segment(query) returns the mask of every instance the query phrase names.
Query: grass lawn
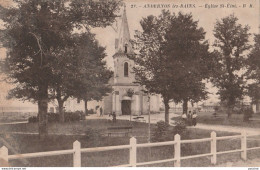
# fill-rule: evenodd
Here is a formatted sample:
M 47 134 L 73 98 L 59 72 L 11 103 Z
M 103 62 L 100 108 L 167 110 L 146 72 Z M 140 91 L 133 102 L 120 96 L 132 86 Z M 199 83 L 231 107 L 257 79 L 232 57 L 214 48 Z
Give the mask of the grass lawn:
M 22 153 L 27 153 L 58 150 L 72 149 L 72 143 L 76 140 L 80 141 L 82 148 L 130 144 L 129 143 L 130 137 L 111 137 L 103 136 L 88 138 L 87 136 L 77 135 L 50 135 L 46 140 L 39 140 L 38 135 L 21 135 L 3 134 L 0 135 L 0 147 L 3 145 L 8 145 L 9 150 L 9 154 Z M 137 143 L 146 143 L 147 139 L 146 135 L 148 125 L 144 123 L 130 122 L 121 120 L 114 124 L 106 120 L 87 120 L 85 121 L 62 124 L 50 124 L 49 132 L 58 132 L 63 134 L 68 133 L 72 133 L 77 134 L 82 133 L 89 127 L 99 130 L 100 132 L 105 133 L 106 128 L 110 126 L 122 126 L 133 125 L 133 136 L 137 136 Z M 97 166 L 101 167 L 106 166 L 113 166 L 123 164 L 127 164 L 129 160 L 129 150 L 119 150 L 115 151 L 111 151 L 92 153 L 82 153 L 82 166 L 89 166 L 93 167 Z M 47 166 L 51 167 L 60 166 L 64 167 L 73 166 L 72 155 L 63 155 L 59 156 L 55 156 L 38 158 L 24 159 L 10 161 L 11 166 L 29 166 L 40 167 Z M 137 153 L 137 162 L 140 162 L 172 158 L 174 154 L 173 146 L 164 146 L 162 147 L 152 147 L 152 149 L 144 148 L 138 148 Z M 182 144 L 182 156 L 192 155 L 206 153 L 210 152 L 210 142 L 202 142 L 204 143 Z M 19 124 L 17 125 L 4 125 L 0 126 L 0 132 L 9 131 L 7 132 L 15 131 L 24 132 L 22 131 L 37 132 L 37 124 Z M 240 147 L 240 140 L 226 140 L 217 142 L 217 147 L 218 151 L 237 149 Z M 182 166 L 211 166 L 210 162 L 210 158 L 206 157 L 205 158 L 189 159 L 181 162 Z M 189 129 L 189 135 L 185 139 L 205 138 L 210 136 L 210 131 L 207 130 Z M 240 159 L 240 154 L 226 154 L 224 155 L 220 155 L 217 159 L 219 164 Z M 259 151 L 251 151 L 248 155 L 249 158 L 259 157 L 260 155 Z M 251 147 L 256 146 L 260 146 L 260 141 L 249 141 L 247 145 Z M 217 136 L 227 136 L 234 135 L 234 133 L 221 132 L 217 132 Z M 168 163 L 150 165 L 153 166 L 173 166 L 172 162 Z
M 197 122 L 200 123 L 214 125 L 223 125 L 234 126 L 247 127 L 256 128 L 260 128 L 260 114 L 255 114 L 253 115 L 253 119 L 259 119 L 257 120 L 251 120 L 247 122 L 244 122 L 243 119 L 243 114 L 232 114 L 231 118 L 227 118 L 227 114 L 226 114 L 223 112 L 218 112 L 216 117 L 213 116 L 213 112 L 200 112 L 198 113 Z M 177 118 L 172 118 L 173 120 Z
M 49 123 L 48 126 L 48 130 L 50 134 L 72 134 L 77 135 L 84 134 L 88 130 L 86 129 L 92 128 L 98 131 L 102 134 L 106 134 L 107 129 L 108 127 L 117 126 L 134 126 L 133 131 L 133 135 L 136 136 L 140 136 L 144 135 L 147 131 L 148 127 L 146 124 L 137 122 L 131 122 L 127 120 L 119 120 L 115 123 L 114 123 L 110 120 L 101 119 L 99 120 L 87 120 L 76 122 L 56 123 Z M 17 132 L 38 133 L 38 123 L 26 123 L 22 124 L 16 124 L 0 125 L 0 133 L 15 132 Z

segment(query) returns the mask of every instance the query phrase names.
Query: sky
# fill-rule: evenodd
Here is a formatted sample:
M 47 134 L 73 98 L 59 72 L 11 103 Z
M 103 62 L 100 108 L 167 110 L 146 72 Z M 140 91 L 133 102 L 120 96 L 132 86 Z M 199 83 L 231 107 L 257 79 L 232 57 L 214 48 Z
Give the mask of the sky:
M 258 0 L 170 0 L 161 0 L 159 4 L 158 1 L 152 0 L 148 1 L 127 0 L 123 2 L 125 2 L 127 15 L 131 38 L 133 38 L 135 30 L 142 30 L 140 24 L 140 20 L 145 17 L 152 15 L 159 16 L 163 8 L 164 9 L 177 13 L 179 12 L 188 13 L 192 13 L 194 20 L 199 21 L 199 26 L 204 28 L 206 32 L 206 39 L 209 40 L 210 44 L 213 44 L 214 40 L 213 32 L 215 21 L 232 14 L 233 14 L 239 18 L 238 22 L 244 25 L 249 25 L 251 29 L 250 30 L 251 33 L 258 33 L 259 29 L 259 15 Z M 96 33 L 96 37 L 102 45 L 108 49 L 106 51 L 108 56 L 107 58 L 108 66 L 113 68 L 112 56 L 115 52 L 114 48 L 114 44 L 117 33 L 112 27 L 107 27 L 106 29 L 98 28 L 93 30 L 94 33 Z M 195 4 L 195 8 L 180 8 L 181 4 L 184 5 L 191 4 Z M 205 8 L 206 4 L 210 5 L 211 4 L 218 5 L 218 8 Z M 237 6 L 237 8 L 228 8 L 228 4 Z M 160 8 L 152 8 L 153 5 L 160 5 Z M 221 3 L 227 6 L 224 8 L 220 8 Z M 178 8 L 173 8 L 173 5 L 178 5 Z M 120 27 L 120 17 L 117 25 Z M 247 4 L 245 8 L 243 8 L 243 4 Z M 249 8 L 250 4 L 252 4 L 253 8 Z M 113 23 L 113 27 L 117 26 Z
M 123 2 L 125 2 L 127 15 L 131 38 L 133 38 L 135 30 L 141 30 L 140 21 L 143 17 L 147 17 L 149 15 L 153 15 L 158 16 L 161 12 L 161 10 L 165 9 L 176 13 L 180 12 L 185 13 L 192 13 L 194 20 L 197 20 L 200 27 L 203 27 L 206 32 L 206 38 L 210 43 L 212 45 L 214 41 L 213 31 L 216 21 L 231 14 L 233 14 L 239 18 L 238 22 L 243 25 L 249 25 L 251 29 L 250 28 L 250 33 L 254 34 L 259 32 L 259 23 L 260 19 L 259 10 L 259 0 L 163 0 L 159 1 L 151 0 L 127 0 Z M 95 33 L 97 39 L 101 45 L 106 47 L 106 51 L 107 55 L 106 59 L 108 68 L 113 69 L 113 59 L 112 57 L 115 52 L 115 39 L 118 33 L 110 26 L 106 28 L 96 28 L 91 30 Z M 5 96 L 11 87 L 11 85 L 1 82 L 0 83 L 0 106 L 8 104 L 9 106 L 16 105 L 27 106 L 31 106 L 31 104 L 27 102 L 24 103 L 15 101 L 16 100 L 8 101 L 1 99 L 1 96 Z M 209 101 L 217 101 L 216 93 L 217 89 L 212 87 L 213 86 L 207 83 L 207 87 L 213 95 L 209 95 Z M 1 48 L 0 51 L 0 58 L 5 58 L 5 49 Z M 11 3 L 7 0 L 0 0 L 0 4 L 5 6 Z M 119 30 L 120 24 L 120 20 L 118 17 L 118 22 L 113 24 L 113 26 L 115 29 L 117 24 Z M 121 14 L 122 10 L 118 13 Z M 0 29 L 1 27 L 1 21 L 0 23 Z M 252 35 L 251 42 L 253 39 Z
M 142 31 L 140 24 L 141 19 L 150 15 L 158 16 L 163 9 L 171 11 L 176 13 L 180 12 L 185 13 L 192 13 L 194 20 L 199 21 L 198 23 L 199 27 L 203 27 L 206 33 L 206 38 L 211 45 L 214 43 L 214 38 L 213 31 L 216 21 L 220 19 L 229 15 L 233 14 L 239 19 L 238 22 L 243 25 L 248 25 L 250 28 L 250 33 L 253 34 L 259 33 L 259 23 L 260 19 L 259 10 L 259 0 L 180 0 L 148 1 L 126 0 L 125 3 L 127 16 L 131 37 L 132 39 L 136 30 Z M 114 45 L 115 39 L 118 33 L 111 27 L 107 27 L 106 29 L 94 29 L 93 32 L 96 33 L 96 38 L 99 40 L 100 44 L 106 47 L 107 57 L 106 59 L 108 67 L 113 70 L 113 59 L 112 57 L 115 52 Z M 207 87 L 212 94 L 209 95 L 208 103 L 209 101 L 216 102 L 218 101 L 218 96 L 216 95 L 217 89 L 213 87 L 211 83 L 207 83 Z M 120 27 L 120 17 L 117 25 Z M 251 38 L 251 42 L 253 42 L 253 35 Z M 116 23 L 112 26 L 116 28 Z M 207 8 L 213 6 L 216 8 Z M 238 8 L 233 8 L 235 6 Z M 212 49 L 213 47 L 209 47 Z M 154 4 L 156 7 L 155 9 Z

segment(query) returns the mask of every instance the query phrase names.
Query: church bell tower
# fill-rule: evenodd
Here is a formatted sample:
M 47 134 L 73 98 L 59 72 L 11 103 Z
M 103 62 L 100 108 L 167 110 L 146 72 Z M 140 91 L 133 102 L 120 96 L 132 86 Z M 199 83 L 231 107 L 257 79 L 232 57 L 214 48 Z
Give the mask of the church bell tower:
M 151 111 L 155 112 L 159 112 L 159 96 L 151 96 L 151 100 L 149 102 L 147 94 L 144 93 L 143 87 L 136 83 L 135 75 L 133 71 L 134 61 L 129 58 L 129 56 L 134 55 L 134 51 L 130 42 L 130 35 L 128 23 L 127 18 L 126 7 L 124 7 L 121 17 L 121 24 L 118 33 L 118 35 L 115 40 L 115 53 L 113 56 L 114 66 L 114 70 L 113 81 L 111 84 L 113 90 L 111 94 L 107 97 L 105 97 L 105 106 L 107 106 L 105 112 L 114 113 L 117 115 L 129 115 L 131 120 L 131 115 L 137 115 L 148 114 L 148 102 L 152 103 L 154 104 L 149 104 Z
M 127 56 L 134 54 L 130 40 L 130 34 L 129 29 L 126 12 L 126 8 L 125 6 L 121 18 L 121 25 L 119 29 L 119 34 L 115 41 L 115 54 L 113 55 L 114 65 L 114 81 L 112 86 L 113 88 L 113 111 L 118 115 L 140 114 L 141 107 L 140 104 L 140 94 L 139 96 L 140 86 L 134 83 L 135 81 L 135 76 L 133 72 L 134 61 Z
M 132 46 L 130 42 L 130 35 L 128 23 L 126 13 L 126 11 L 125 6 L 123 12 L 121 19 L 121 25 L 118 38 L 115 39 L 115 55 L 113 56 L 114 62 L 114 83 L 117 84 L 129 84 L 134 82 L 134 75 L 132 72 L 132 68 L 134 64 L 134 62 L 128 58 L 128 55 L 132 55 L 133 51 Z

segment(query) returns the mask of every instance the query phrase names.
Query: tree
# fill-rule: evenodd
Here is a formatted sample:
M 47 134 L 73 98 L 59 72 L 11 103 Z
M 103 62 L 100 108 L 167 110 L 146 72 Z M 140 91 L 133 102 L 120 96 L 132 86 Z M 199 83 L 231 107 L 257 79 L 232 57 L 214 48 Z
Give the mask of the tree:
M 85 112 L 87 115 L 87 102 L 91 100 L 101 100 L 106 94 L 112 90 L 108 83 L 109 80 L 112 76 L 112 72 L 106 68 L 106 63 L 104 59 L 106 55 L 105 52 L 105 48 L 101 47 L 95 39 L 94 35 L 90 34 L 83 34 L 78 40 L 78 46 L 76 49 L 78 53 L 74 60 L 77 64 L 77 69 L 78 69 L 75 81 L 73 81 L 74 85 L 73 84 L 74 89 L 73 96 L 79 100 L 83 100 L 85 103 Z
M 135 36 L 134 47 L 138 50 L 139 54 L 134 57 L 136 64 L 134 70 L 136 74 L 136 78 L 139 83 L 143 85 L 152 93 L 162 94 L 162 96 L 165 107 L 165 122 L 169 124 L 169 100 L 173 99 L 178 102 L 183 100 L 185 102 L 189 100 L 197 101 L 205 96 L 204 84 L 201 82 L 203 75 L 201 75 L 207 65 L 204 65 L 208 56 L 207 51 L 208 47 L 207 43 L 201 42 L 204 38 L 205 33 L 202 28 L 197 28 L 197 23 L 192 20 L 191 14 L 184 15 L 180 12 L 177 17 L 175 14 L 171 15 L 168 11 L 163 10 L 161 15 L 157 17 L 153 16 L 149 16 L 141 21 L 141 25 L 143 30 L 142 32 L 137 31 Z
M 166 74 L 167 70 L 167 59 L 165 55 L 163 57 L 162 48 L 164 41 L 164 36 L 167 28 L 168 28 L 171 21 L 172 17 L 168 11 L 162 11 L 162 14 L 157 17 L 151 15 L 145 18 L 140 21 L 143 31 L 136 31 L 135 38 L 133 42 L 134 47 L 139 53 L 133 57 L 136 65 L 133 69 L 135 73 L 136 77 L 136 81 L 145 87 L 150 93 L 154 93 L 161 94 L 162 96 L 165 107 L 165 122 L 169 124 L 169 101 L 171 98 L 171 92 L 172 88 L 170 86 L 170 80 L 171 76 L 170 74 Z
M 259 35 L 255 35 L 254 41 L 255 39 L 255 44 L 253 49 L 250 54 L 247 60 L 247 64 L 248 68 L 246 75 L 247 75 L 247 79 L 252 80 L 252 82 L 248 87 L 248 94 L 251 98 L 252 99 L 252 103 L 257 104 L 259 104 L 260 96 L 260 58 L 260 35 L 258 34 Z
M 202 82 L 203 79 L 209 78 L 211 71 L 212 71 L 211 66 L 213 63 L 211 56 L 208 51 L 209 46 L 207 41 L 205 41 L 205 33 L 204 29 L 198 26 L 198 21 L 194 21 L 191 14 L 185 14 L 179 13 L 178 16 L 175 16 L 165 36 L 166 43 L 164 49 L 165 55 L 168 56 L 167 62 L 171 68 L 168 74 L 172 74 L 171 83 L 172 88 L 174 88 L 174 92 L 172 93 L 172 97 L 175 102 L 183 102 L 183 113 L 187 113 L 188 107 L 188 100 L 192 103 L 200 101 L 206 99 L 207 95 L 207 92 L 205 87 L 205 83 Z
M 243 26 L 237 22 L 239 20 L 234 15 L 230 15 L 217 21 L 214 28 L 214 35 L 216 40 L 214 45 L 216 49 L 214 57 L 215 57 L 216 64 L 213 79 L 213 84 L 219 89 L 218 93 L 222 102 L 226 101 L 228 109 L 228 117 L 230 117 L 237 100 L 242 98 L 243 94 L 244 86 L 243 75 L 241 71 L 245 64 L 246 53 L 250 46 L 248 43 L 250 34 L 248 33 L 249 29 L 248 25 Z
M 60 117 L 60 122 L 64 122 L 64 112 L 63 105 L 66 100 L 70 97 L 76 98 L 79 100 L 85 100 L 85 110 L 87 115 L 87 101 L 94 99 L 99 101 L 110 89 L 108 85 L 108 79 L 112 76 L 112 72 L 105 68 L 106 64 L 103 60 L 106 55 L 105 52 L 105 48 L 101 47 L 95 39 L 95 35 L 88 32 L 89 33 L 76 34 L 72 35 L 71 40 L 72 44 L 63 50 L 59 50 L 55 55 L 52 63 L 53 73 L 53 79 L 50 86 L 52 90 L 52 97 L 56 99 L 58 102 Z
M 76 40 L 77 35 L 72 35 L 71 37 L 67 39 L 66 45 L 62 48 L 63 49 L 59 48 L 54 51 L 52 51 L 52 55 L 53 59 L 51 60 L 49 64 L 52 69 L 52 75 L 49 79 L 50 82 L 49 87 L 50 96 L 52 100 L 56 99 L 58 103 L 59 113 L 59 118 L 60 122 L 64 122 L 65 121 L 64 114 L 64 106 L 63 108 L 64 103 L 68 98 L 72 96 L 75 90 L 73 82 L 74 82 L 76 78 L 76 74 L 80 74 L 77 71 L 77 64 L 75 61 L 75 55 L 77 55 L 77 51 L 76 49 L 77 45 Z
M 47 112 L 49 97 L 49 89 L 53 74 L 53 68 L 51 64 L 53 60 L 53 55 L 58 50 L 64 49 L 67 45 L 66 43 L 75 28 L 80 29 L 85 28 L 85 30 L 90 31 L 91 27 L 104 27 L 114 22 L 116 16 L 115 14 L 119 8 L 120 2 L 116 0 L 108 1 L 69 1 L 63 0 L 59 1 L 33 0 L 16 0 L 14 6 L 10 8 L 5 8 L 0 5 L 0 18 L 4 23 L 5 28 L 1 32 L 1 40 L 2 46 L 8 49 L 8 55 L 4 62 L 5 68 L 4 70 L 7 76 L 9 81 L 17 85 L 15 89 L 11 91 L 10 95 L 25 100 L 31 100 L 38 103 L 39 127 L 39 131 L 40 137 L 45 137 L 47 134 Z

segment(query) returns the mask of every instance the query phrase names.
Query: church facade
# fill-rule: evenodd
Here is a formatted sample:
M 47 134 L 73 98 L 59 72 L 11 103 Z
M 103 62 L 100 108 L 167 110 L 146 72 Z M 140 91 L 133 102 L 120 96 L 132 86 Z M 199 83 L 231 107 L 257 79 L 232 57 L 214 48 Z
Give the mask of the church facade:
M 130 43 L 130 35 L 126 13 L 126 10 L 124 9 L 121 19 L 122 20 L 118 38 L 116 38 L 115 43 L 115 54 L 113 55 L 114 67 L 114 73 L 113 77 L 110 82 L 113 90 L 112 93 L 105 97 L 104 96 L 103 102 L 104 114 L 114 113 L 113 112 L 117 115 L 137 115 L 148 114 L 149 108 L 151 112 L 159 112 L 160 104 L 160 99 L 159 95 L 152 95 L 148 96 L 144 91 L 145 91 L 144 87 L 140 86 L 139 84 L 135 83 L 135 74 L 133 73 L 134 61 L 128 58 L 128 56 L 134 54 L 132 47 Z

